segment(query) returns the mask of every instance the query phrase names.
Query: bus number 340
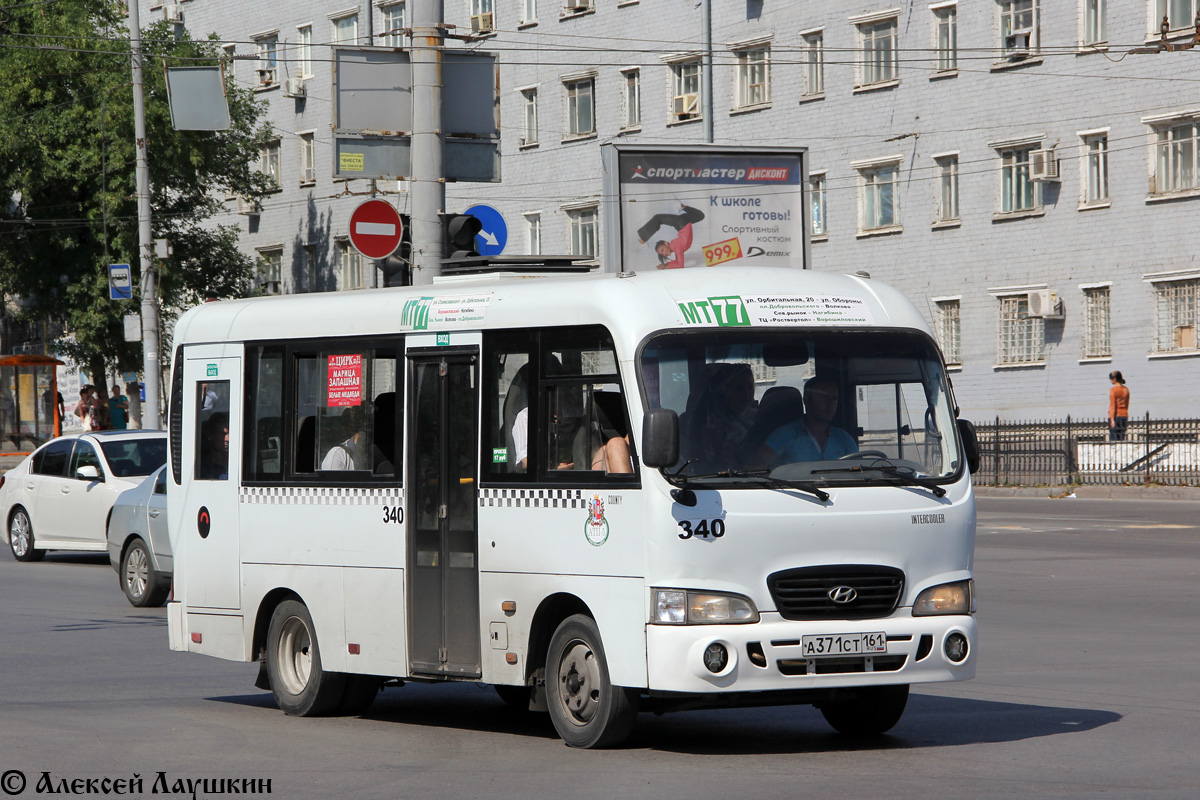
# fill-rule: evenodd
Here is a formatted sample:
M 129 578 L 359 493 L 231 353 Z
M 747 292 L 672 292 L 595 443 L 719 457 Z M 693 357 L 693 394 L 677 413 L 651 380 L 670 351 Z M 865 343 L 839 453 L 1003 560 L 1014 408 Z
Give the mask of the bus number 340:
M 385 506 L 383 508 L 383 523 L 389 523 L 402 524 L 404 520 L 404 512 L 401 506 Z
M 682 531 L 678 534 L 680 538 L 685 540 L 694 537 L 711 538 L 719 538 L 725 535 L 725 521 L 719 517 L 712 519 L 702 519 L 695 522 L 688 520 L 680 520 L 678 524 Z

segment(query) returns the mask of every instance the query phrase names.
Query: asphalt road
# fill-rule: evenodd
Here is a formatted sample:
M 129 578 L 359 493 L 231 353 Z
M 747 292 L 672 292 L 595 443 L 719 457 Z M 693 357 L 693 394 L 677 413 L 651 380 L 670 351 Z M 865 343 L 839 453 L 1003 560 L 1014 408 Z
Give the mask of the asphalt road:
M 164 611 L 129 608 L 104 557 L 55 555 L 29 566 L 0 554 L 0 773 L 0 790 L 12 791 L 23 772 L 29 798 L 47 771 L 57 789 L 140 776 L 144 795 L 183 788 L 187 780 L 270 779 L 271 796 L 286 798 L 721 798 L 902 798 L 965 797 L 1194 798 L 1200 795 L 1200 624 L 1200 502 L 980 499 L 980 508 L 976 570 L 980 600 L 981 658 L 977 680 L 914 690 L 905 718 L 888 736 L 857 743 L 834 734 L 815 710 L 805 707 L 642 715 L 631 743 L 617 751 L 574 751 L 557 741 L 545 717 L 511 713 L 489 689 L 471 684 L 388 689 L 364 719 L 294 719 L 276 711 L 269 695 L 252 688 L 256 668 L 167 650 Z

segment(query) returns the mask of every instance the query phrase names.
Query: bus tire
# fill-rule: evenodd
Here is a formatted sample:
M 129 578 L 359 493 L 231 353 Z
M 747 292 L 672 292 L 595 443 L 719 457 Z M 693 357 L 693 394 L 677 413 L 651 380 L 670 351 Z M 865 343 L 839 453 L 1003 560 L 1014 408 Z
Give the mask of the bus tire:
M 301 601 L 288 599 L 282 602 L 274 609 L 268 629 L 267 642 L 267 661 L 271 687 L 278 706 L 285 713 L 292 716 L 319 716 L 333 711 L 345 694 L 345 674 L 324 671 L 322 666 L 320 649 L 311 616 L 306 606 Z
M 383 679 L 371 675 L 345 674 L 345 689 L 334 713 L 343 716 L 360 716 L 366 712 L 374 702 L 381 689 Z
M 567 618 L 558 627 L 550 641 L 547 658 L 547 704 L 555 729 L 567 745 L 579 748 L 599 748 L 612 746 L 626 740 L 636 721 L 638 693 L 622 687 L 613 686 L 610 680 L 604 648 L 595 621 L 587 616 L 578 614 Z
M 820 709 L 827 722 L 838 732 L 848 735 L 876 735 L 884 733 L 896 725 L 904 713 L 909 693 L 909 684 L 855 688 L 851 697 L 823 703 Z
M 526 712 L 530 711 L 531 695 L 531 687 L 526 685 L 517 686 L 495 684 L 493 688 L 499 697 L 510 709 L 520 712 Z
M 16 560 L 20 562 L 34 562 L 42 560 L 46 553 L 45 549 L 36 549 L 33 527 L 27 511 L 23 507 L 18 507 L 10 519 L 8 529 L 8 535 L 11 552 Z

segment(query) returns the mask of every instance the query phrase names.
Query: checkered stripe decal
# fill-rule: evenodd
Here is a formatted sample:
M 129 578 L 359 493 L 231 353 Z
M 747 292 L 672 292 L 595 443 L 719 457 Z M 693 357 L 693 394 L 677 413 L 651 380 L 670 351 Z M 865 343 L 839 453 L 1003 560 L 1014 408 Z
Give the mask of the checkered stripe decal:
M 481 508 L 495 507 L 514 508 L 562 508 L 587 509 L 587 500 L 583 489 L 481 489 L 479 496 L 479 504 Z
M 311 487 L 240 487 L 240 502 L 254 504 L 291 505 L 334 505 L 347 506 L 385 504 L 390 505 L 403 505 L 403 492 L 395 488 L 377 489 L 367 488 Z

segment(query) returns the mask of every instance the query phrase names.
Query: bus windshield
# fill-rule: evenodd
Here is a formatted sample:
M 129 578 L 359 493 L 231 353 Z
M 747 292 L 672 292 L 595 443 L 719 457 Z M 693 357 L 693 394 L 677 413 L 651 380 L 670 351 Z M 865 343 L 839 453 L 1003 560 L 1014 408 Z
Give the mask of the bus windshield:
M 643 349 L 638 368 L 648 408 L 673 409 L 679 416 L 680 459 L 667 473 L 687 480 L 753 488 L 764 479 L 802 481 L 816 486 L 869 483 L 935 486 L 959 473 L 961 460 L 942 361 L 933 342 L 921 333 L 899 330 L 770 332 L 712 329 L 701 332 L 671 333 L 652 337 Z

